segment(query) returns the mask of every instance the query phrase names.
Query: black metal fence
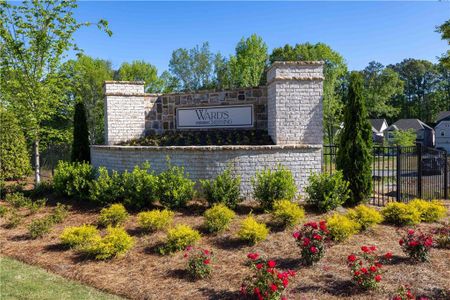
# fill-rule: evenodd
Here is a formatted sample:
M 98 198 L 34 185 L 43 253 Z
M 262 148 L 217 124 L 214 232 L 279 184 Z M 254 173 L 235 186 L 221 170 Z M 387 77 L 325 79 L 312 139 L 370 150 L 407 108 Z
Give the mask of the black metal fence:
M 415 198 L 430 199 L 448 199 L 449 181 L 449 171 L 447 155 L 445 151 L 427 147 L 417 144 L 416 146 L 408 147 L 382 146 L 377 146 L 373 147 L 372 174 L 373 190 L 371 200 L 371 204 L 382 206 L 387 202 L 396 201 L 407 202 L 411 199 Z M 336 156 L 338 148 L 334 145 L 325 145 L 323 152 L 323 171 L 332 174 L 336 169 Z

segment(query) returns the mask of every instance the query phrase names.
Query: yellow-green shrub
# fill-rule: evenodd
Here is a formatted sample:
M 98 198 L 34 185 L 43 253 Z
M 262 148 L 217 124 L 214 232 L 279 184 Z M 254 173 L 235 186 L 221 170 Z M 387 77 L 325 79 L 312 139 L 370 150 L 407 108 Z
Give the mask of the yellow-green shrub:
M 408 225 L 412 225 L 420 223 L 421 218 L 420 213 L 414 206 L 408 205 L 404 203 L 398 202 L 391 202 L 386 205 L 381 211 L 382 214 L 386 222 L 396 225 L 403 226 Z
M 300 222 L 304 217 L 305 214 L 303 208 L 299 207 L 299 205 L 288 200 L 279 200 L 274 203 L 273 208 L 272 214 L 273 218 L 276 222 L 281 224 L 284 226 L 294 226 L 300 223 Z
M 53 224 L 50 218 L 46 217 L 45 218 L 37 219 L 33 220 L 28 226 L 29 235 L 34 239 L 43 237 L 45 234 L 49 233 Z
M 62 244 L 71 248 L 78 248 L 87 247 L 99 241 L 101 237 L 99 232 L 95 226 L 89 225 L 84 225 L 80 226 L 73 226 L 65 228 L 60 236 L 61 245 Z
M 240 228 L 237 234 L 240 239 L 252 243 L 250 244 L 255 244 L 258 242 L 266 239 L 269 231 L 265 224 L 257 222 L 255 218 L 251 215 L 250 215 L 242 221 Z
M 204 215 L 205 221 L 204 225 L 207 230 L 211 232 L 219 232 L 228 228 L 228 226 L 231 221 L 235 216 L 235 213 L 224 204 L 216 204 L 211 208 L 205 211 Z
M 144 212 L 142 212 L 137 215 L 138 219 L 138 223 L 142 229 L 149 231 L 155 231 L 165 229 L 169 227 L 173 222 L 174 214 L 175 213 L 171 211 L 166 209 L 164 210 L 155 210 Z
M 103 237 L 99 239 L 96 238 L 93 242 L 85 246 L 81 247 L 81 252 L 94 257 L 96 259 L 100 260 L 107 259 L 124 255 L 127 251 L 133 247 L 134 243 L 133 239 L 123 228 L 119 227 L 107 227 L 107 234 Z
M 341 214 L 336 213 L 326 219 L 327 228 L 328 228 L 331 239 L 338 241 L 342 241 L 355 234 L 360 230 L 360 226 L 357 222 L 352 220 L 346 216 Z
M 125 208 L 122 204 L 113 204 L 107 208 L 103 208 L 100 213 L 99 220 L 99 224 L 103 226 L 117 226 L 124 223 L 128 217 L 128 214 Z
M 200 233 L 196 230 L 192 229 L 189 225 L 180 224 L 175 227 L 168 230 L 165 245 L 159 250 L 162 254 L 174 252 L 181 250 L 183 250 L 188 246 L 193 244 L 197 242 L 201 237 Z
M 368 228 L 372 226 L 380 223 L 383 221 L 383 217 L 380 212 L 373 208 L 361 204 L 352 209 L 349 209 L 347 214 L 346 216 L 352 220 L 357 222 L 360 226 L 362 230 L 366 230 Z
M 435 222 L 445 217 L 447 213 L 446 207 L 440 202 L 436 200 L 431 201 L 427 201 L 419 199 L 413 199 L 408 205 L 413 207 L 419 211 L 420 215 L 421 221 L 426 222 Z

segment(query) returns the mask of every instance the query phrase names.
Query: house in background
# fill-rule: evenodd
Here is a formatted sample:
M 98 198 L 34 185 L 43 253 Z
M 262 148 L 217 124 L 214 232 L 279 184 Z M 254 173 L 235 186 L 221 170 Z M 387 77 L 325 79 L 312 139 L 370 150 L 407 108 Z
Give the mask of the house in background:
M 382 144 L 384 139 L 384 135 L 383 132 L 388 128 L 388 124 L 386 120 L 384 119 L 369 119 L 369 121 L 372 127 L 372 134 L 373 142 Z
M 438 114 L 438 116 L 436 120 L 437 125 L 435 126 L 436 144 L 436 148 L 446 150 L 449 154 L 450 152 L 450 111 L 446 111 Z
M 385 130 L 385 137 L 388 142 L 392 142 L 394 137 L 393 132 L 397 130 L 402 130 L 406 131 L 409 130 L 413 130 L 416 134 L 416 142 L 419 142 L 428 147 L 433 147 L 435 140 L 434 133 L 434 129 L 418 119 L 400 119 L 390 126 Z

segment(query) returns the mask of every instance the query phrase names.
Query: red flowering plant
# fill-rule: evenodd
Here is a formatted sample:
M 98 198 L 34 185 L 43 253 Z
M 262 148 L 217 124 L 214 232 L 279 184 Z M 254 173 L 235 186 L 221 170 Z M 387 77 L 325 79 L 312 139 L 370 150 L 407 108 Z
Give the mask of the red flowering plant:
M 347 262 L 349 269 L 350 267 L 353 282 L 359 287 L 365 289 L 373 289 L 377 287 L 379 283 L 382 279 L 382 260 L 389 260 L 393 257 L 391 252 L 386 253 L 382 258 L 377 256 L 377 248 L 374 246 L 361 246 L 361 253 L 359 254 L 351 253 L 347 258 Z
M 211 275 L 213 268 L 212 269 L 213 252 L 206 249 L 200 248 L 195 248 L 191 246 L 188 246 L 185 251 L 184 256 L 187 260 L 187 271 L 193 278 L 198 279 L 202 279 Z
M 252 276 L 245 279 L 241 287 L 241 294 L 252 299 L 265 300 L 283 300 L 288 299 L 283 296 L 285 290 L 289 283 L 289 278 L 296 275 L 295 271 L 290 270 L 283 272 L 276 269 L 276 262 L 272 260 L 267 261 L 260 257 L 258 253 L 250 253 L 246 256 L 250 259 L 250 265 L 251 269 L 254 273 Z
M 320 260 L 324 256 L 325 250 L 325 242 L 327 239 L 327 235 L 329 232 L 326 225 L 326 222 L 322 220 L 323 221 L 317 222 L 311 222 L 305 223 L 301 229 L 293 233 L 293 236 L 296 240 L 298 246 L 300 247 L 302 260 L 305 265 L 311 265 Z
M 405 286 L 402 286 L 398 289 L 396 294 L 392 297 L 392 300 L 401 300 L 416 299 L 416 298 L 411 291 L 409 287 L 410 286 L 403 285 Z
M 430 234 L 426 234 L 421 231 L 420 230 L 416 231 L 410 228 L 399 241 L 399 243 L 405 253 L 409 255 L 409 257 L 417 261 L 423 262 L 428 260 L 429 252 L 433 244 L 433 239 Z

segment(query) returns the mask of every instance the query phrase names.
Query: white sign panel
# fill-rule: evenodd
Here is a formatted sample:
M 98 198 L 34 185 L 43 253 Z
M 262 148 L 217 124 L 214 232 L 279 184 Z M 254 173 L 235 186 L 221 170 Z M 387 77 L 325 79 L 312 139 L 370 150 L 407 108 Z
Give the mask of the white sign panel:
M 253 127 L 253 105 L 228 105 L 226 106 L 211 106 L 201 107 L 181 108 L 177 108 L 176 112 L 177 122 L 177 128 L 182 129 L 207 128 L 226 128 Z

